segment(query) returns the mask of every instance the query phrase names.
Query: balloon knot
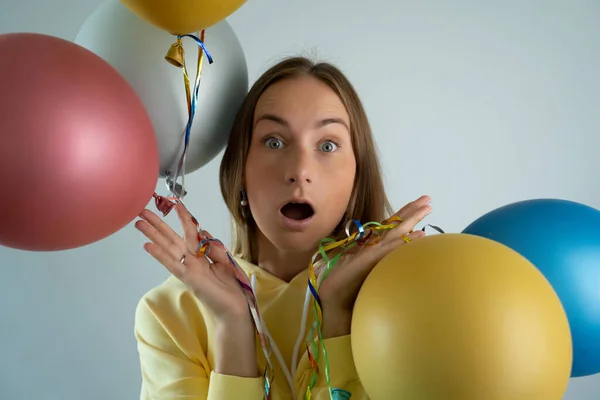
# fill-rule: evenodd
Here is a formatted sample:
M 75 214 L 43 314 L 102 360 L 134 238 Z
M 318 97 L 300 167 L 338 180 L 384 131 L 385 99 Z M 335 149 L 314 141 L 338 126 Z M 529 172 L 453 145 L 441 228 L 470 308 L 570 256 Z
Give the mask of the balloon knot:
M 178 68 L 183 68 L 185 63 L 185 54 L 184 49 L 182 43 L 181 37 L 178 36 L 176 42 L 172 44 L 165 56 L 165 60 L 171 64 Z
M 153 196 L 155 203 L 156 208 L 163 214 L 163 217 L 166 217 L 175 205 L 173 201 L 166 197 L 158 195 L 159 194 L 154 193 Z

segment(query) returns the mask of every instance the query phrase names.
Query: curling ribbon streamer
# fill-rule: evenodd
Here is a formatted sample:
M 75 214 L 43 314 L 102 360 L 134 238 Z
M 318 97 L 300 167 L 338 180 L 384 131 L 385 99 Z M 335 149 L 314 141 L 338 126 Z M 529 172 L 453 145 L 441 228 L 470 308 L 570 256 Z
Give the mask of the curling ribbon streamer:
M 346 227 L 346 239 L 337 241 L 327 238 L 321 241 L 318 250 L 309 263 L 309 272 L 308 289 L 314 298 L 313 307 L 315 321 L 307 337 L 307 353 L 313 373 L 305 395 L 305 400 L 311 400 L 313 389 L 319 373 L 318 362 L 320 354 L 318 350 L 317 339 L 321 346 L 325 365 L 324 371 L 331 399 L 336 400 L 350 400 L 351 392 L 331 387 L 327 352 L 323 343 L 321 323 L 322 311 L 318 288 L 342 255 L 355 246 L 370 245 L 376 244 L 381 240 L 380 233 L 394 228 L 403 220 L 395 215 L 381 223 L 373 222 L 362 224 L 356 220 L 349 221 Z M 186 196 L 185 185 L 185 163 L 193 121 L 196 113 L 204 54 L 211 65 L 214 61 L 204 44 L 205 30 L 201 30 L 200 38 L 190 34 L 177 35 L 177 40 L 165 58 L 173 65 L 182 68 L 188 108 L 188 119 L 184 134 L 184 148 L 179 159 L 174 165 L 174 171 L 167 171 L 166 185 L 174 197 L 163 197 L 154 193 L 155 205 L 165 217 L 178 201 L 185 208 L 181 199 Z M 199 244 L 197 256 L 208 256 L 211 243 L 224 250 L 228 256 L 238 281 L 244 291 L 266 360 L 265 375 L 265 394 L 267 399 L 271 398 L 270 393 L 274 370 L 271 360 L 271 345 L 265 332 L 264 323 L 260 314 L 257 301 L 250 284 L 249 279 L 222 243 L 216 239 L 204 237 L 197 221 L 188 211 L 197 228 Z M 195 82 L 192 90 L 185 60 L 185 54 L 182 42 L 184 36 L 193 39 L 199 47 Z M 325 263 L 325 269 L 317 281 L 314 264 L 319 255 Z M 339 248 L 339 252 L 332 260 L 327 256 L 327 252 Z M 349 228 L 353 222 L 357 227 L 357 233 L 350 234 Z M 439 227 L 428 225 L 440 233 L 444 233 Z M 410 236 L 403 235 L 404 242 L 410 242 Z M 182 183 L 177 182 L 181 176 Z
M 351 392 L 341 389 L 333 389 L 332 395 L 332 400 L 350 400 L 351 396 Z
M 205 30 L 202 30 L 199 37 L 189 34 L 181 35 L 177 35 L 177 42 L 171 48 L 165 58 L 172 64 L 182 68 L 188 108 L 188 120 L 185 128 L 184 137 L 184 148 L 180 157 L 176 164 L 174 164 L 174 171 L 169 171 L 167 175 L 167 186 L 173 195 L 178 198 L 185 198 L 185 163 L 193 121 L 196 113 L 200 83 L 204 57 L 204 53 L 210 65 L 214 61 L 204 44 Z M 190 87 L 190 80 L 185 61 L 185 52 L 182 43 L 184 37 L 193 39 L 199 47 L 196 74 L 193 90 Z M 181 184 L 176 183 L 181 176 Z M 174 50 L 174 55 L 170 55 L 172 50 Z
M 312 392 L 319 373 L 324 372 L 331 400 L 347 400 L 351 399 L 351 393 L 345 390 L 337 388 L 332 388 L 329 373 L 329 366 L 326 349 L 323 343 L 321 323 L 322 313 L 321 302 L 318 291 L 320 285 L 344 253 L 356 246 L 371 246 L 380 242 L 382 232 L 391 230 L 403 221 L 399 216 L 393 216 L 381 223 L 375 222 L 370 222 L 363 224 L 356 220 L 352 220 L 347 223 L 345 231 L 347 238 L 338 241 L 328 238 L 321 240 L 317 251 L 309 263 L 309 274 L 308 289 L 314 298 L 313 309 L 315 316 L 315 320 L 307 337 L 307 354 L 313 373 L 305 394 L 305 400 L 312 400 Z M 260 314 L 257 301 L 247 276 L 220 240 L 203 236 L 202 231 L 196 218 L 186 208 L 197 228 L 199 244 L 197 256 L 209 256 L 211 242 L 225 251 L 235 272 L 236 278 L 244 291 L 266 361 L 264 373 L 266 398 L 271 400 L 270 391 L 274 376 L 274 370 L 271 360 L 271 344 L 265 332 L 264 323 Z M 154 193 L 155 204 L 158 210 L 165 216 L 170 212 L 177 202 L 186 207 L 178 197 L 163 197 Z M 317 277 L 315 270 L 315 262 L 320 255 L 324 263 L 324 271 Z M 317 339 L 321 347 L 324 359 L 324 371 L 319 371 L 318 364 L 320 354 L 318 350 Z M 430 227 L 441 233 L 445 233 L 441 228 L 431 225 L 427 225 L 421 230 L 425 231 L 426 227 Z M 340 250 L 333 258 L 329 258 L 328 253 L 336 249 Z M 357 226 L 357 232 L 350 234 L 351 223 Z M 406 233 L 402 238 L 407 243 L 412 240 Z
M 248 277 L 223 244 L 218 239 L 208 238 L 202 234 L 202 230 L 196 218 L 192 215 L 179 198 L 175 197 L 166 197 L 160 196 L 155 193 L 153 196 L 155 200 L 155 204 L 158 210 L 165 216 L 170 212 L 177 202 L 183 206 L 189 214 L 197 228 L 199 244 L 196 255 L 199 257 L 209 257 L 211 243 L 224 251 L 228 257 L 238 282 L 244 291 L 254 323 L 256 331 L 259 337 L 266 362 L 264 374 L 265 384 L 265 395 L 268 400 L 271 398 L 270 393 L 271 386 L 274 378 L 274 369 L 271 360 L 271 344 L 268 337 L 265 332 L 264 322 L 260 313 L 257 301 Z
M 181 200 L 185 195 L 185 163 L 193 121 L 196 113 L 204 53 L 212 65 L 213 59 L 203 43 L 206 30 L 202 30 L 199 38 L 191 34 L 177 35 L 177 41 L 171 48 L 175 50 L 176 60 L 170 59 L 168 54 L 166 58 L 171 63 L 183 69 L 183 73 L 188 109 L 188 120 L 185 130 L 183 151 L 175 167 L 175 171 L 169 171 L 167 175 L 167 186 L 174 196 L 165 198 L 154 193 L 155 204 L 158 210 L 165 216 L 170 212 L 177 202 L 186 208 L 197 228 L 199 244 L 196 256 L 209 256 L 211 243 L 225 251 L 234 270 L 236 278 L 244 291 L 266 361 L 264 376 L 265 380 L 265 394 L 267 399 L 271 398 L 270 391 L 274 376 L 274 370 L 271 360 L 271 345 L 265 332 L 264 323 L 260 314 L 257 301 L 247 276 L 223 244 L 217 239 L 204 237 L 196 219 L 187 209 Z M 317 339 L 321 347 L 324 359 L 324 371 L 331 400 L 350 400 L 351 392 L 337 388 L 332 388 L 329 373 L 329 366 L 326 348 L 323 342 L 321 322 L 322 316 L 321 300 L 318 294 L 318 288 L 342 255 L 355 246 L 376 245 L 381 239 L 380 232 L 392 229 L 402 222 L 401 218 L 393 216 L 381 223 L 373 222 L 362 224 L 356 220 L 349 221 L 346 227 L 346 238 L 338 241 L 328 238 L 322 240 L 317 251 L 309 263 L 309 273 L 308 288 L 314 299 L 313 306 L 315 321 L 307 337 L 307 353 L 313 373 L 305 395 L 306 400 L 312 400 L 312 392 L 319 373 L 318 362 L 320 354 L 318 350 Z M 185 62 L 185 55 L 182 43 L 183 36 L 193 39 L 199 46 L 197 66 L 193 92 L 190 87 L 190 81 Z M 323 273 L 317 278 L 314 265 L 319 255 L 325 263 Z M 338 248 L 341 250 L 330 260 L 327 252 Z M 350 235 L 350 227 L 353 222 L 356 226 L 358 231 Z M 444 233 L 439 227 L 428 225 L 440 233 Z M 403 239 L 406 243 L 411 240 L 409 236 L 403 235 Z M 180 176 L 183 183 L 177 183 Z
M 312 258 L 309 267 L 308 289 L 314 298 L 313 309 L 315 321 L 307 337 L 307 353 L 309 361 L 314 371 L 305 393 L 305 400 L 311 400 L 313 388 L 320 373 L 324 372 L 331 399 L 336 400 L 350 399 L 350 392 L 336 388 L 332 388 L 329 373 L 329 366 L 326 348 L 323 341 L 321 324 L 322 314 L 321 302 L 318 292 L 318 288 L 342 255 L 355 246 L 371 246 L 377 244 L 381 239 L 381 233 L 392 229 L 403 221 L 399 216 L 393 216 L 381 223 L 373 222 L 362 224 L 357 220 L 348 221 L 345 231 L 347 238 L 338 241 L 328 238 L 321 240 L 318 250 Z M 324 270 L 317 280 L 314 263 L 320 255 L 324 263 Z M 318 362 L 320 355 L 318 349 L 317 340 L 320 345 L 324 359 L 324 371 L 319 371 Z M 335 256 L 330 259 L 327 253 L 335 249 L 339 250 Z M 411 239 L 408 234 L 402 236 L 403 240 L 408 243 Z M 357 231 L 351 234 L 350 229 L 352 224 L 356 225 Z
M 166 217 L 178 201 L 189 214 L 197 228 L 199 244 L 196 255 L 200 257 L 209 256 L 211 244 L 223 249 L 227 255 L 234 271 L 237 281 L 243 289 L 266 360 L 266 365 L 264 373 L 265 383 L 265 397 L 270 400 L 271 387 L 274 375 L 274 370 L 271 360 L 271 345 L 265 331 L 263 322 L 255 295 L 253 291 L 248 277 L 222 243 L 217 239 L 205 237 L 196 218 L 186 208 L 181 199 L 186 196 L 185 185 L 185 163 L 193 121 L 196 113 L 202 68 L 205 53 L 209 63 L 213 63 L 213 59 L 203 43 L 206 30 L 202 30 L 199 38 L 191 34 L 177 35 L 177 41 L 171 48 L 165 58 L 172 64 L 183 69 L 183 74 L 188 110 L 188 119 L 185 130 L 184 139 L 184 147 L 181 155 L 175 166 L 174 171 L 169 171 L 167 175 L 167 186 L 173 196 L 165 197 L 154 193 L 155 205 L 160 212 Z M 190 87 L 190 80 L 185 61 L 185 54 L 182 44 L 182 37 L 192 38 L 199 46 L 196 74 L 193 91 Z M 179 176 L 182 180 L 182 184 L 178 184 Z

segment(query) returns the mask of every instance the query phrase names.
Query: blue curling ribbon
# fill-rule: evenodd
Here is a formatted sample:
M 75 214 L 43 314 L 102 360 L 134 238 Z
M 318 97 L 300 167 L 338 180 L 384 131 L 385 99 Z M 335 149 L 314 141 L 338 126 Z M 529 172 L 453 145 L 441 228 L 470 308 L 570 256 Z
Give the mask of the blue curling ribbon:
M 357 226 L 358 232 L 357 238 L 354 240 L 358 241 L 362 239 L 364 235 L 365 231 L 365 230 L 362 224 L 358 220 L 354 219 L 353 221 L 356 226 Z
M 212 65 L 213 61 L 212 57 L 206 48 L 203 42 L 196 36 L 190 34 L 186 34 L 184 35 L 178 35 L 177 37 L 179 38 L 188 37 L 193 39 L 200 46 L 207 57 L 208 60 Z
M 351 392 L 341 389 L 336 388 L 334 389 L 333 389 L 331 394 L 332 399 L 330 400 L 350 400 L 351 396 Z
M 354 239 L 354 241 L 358 242 L 363 239 L 365 233 L 365 229 L 363 225 L 359 220 L 353 219 L 354 220 L 349 220 L 346 225 L 345 232 L 347 237 L 350 238 L 351 234 L 350 231 L 350 227 L 353 222 L 357 227 L 357 231 L 358 229 L 357 235 Z
M 313 296 L 314 296 L 315 300 L 318 304 L 321 309 L 322 309 L 321 301 L 317 291 L 310 280 L 309 279 L 308 285 Z
M 191 107 L 191 112 L 186 126 L 185 145 L 185 149 L 187 149 L 191 132 L 192 123 L 194 119 L 197 106 L 198 95 L 199 91 L 199 78 L 197 75 L 196 79 L 196 83 L 194 89 L 194 93 L 192 98 Z M 207 57 L 209 64 L 213 63 L 212 57 L 206 48 L 204 44 L 199 38 L 195 36 L 190 34 L 184 35 L 178 35 L 178 38 L 188 37 L 193 39 L 198 45 Z
M 439 227 L 434 225 L 428 224 L 422 228 L 423 233 L 424 232 L 425 232 L 427 227 L 430 227 L 436 231 L 441 234 L 445 233 L 445 231 Z

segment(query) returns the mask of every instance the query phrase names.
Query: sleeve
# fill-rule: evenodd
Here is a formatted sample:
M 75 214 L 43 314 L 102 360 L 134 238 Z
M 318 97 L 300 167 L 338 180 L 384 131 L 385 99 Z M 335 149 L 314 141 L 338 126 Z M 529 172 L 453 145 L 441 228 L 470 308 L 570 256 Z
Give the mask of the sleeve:
M 326 339 L 323 342 L 327 352 L 329 365 L 329 375 L 332 389 L 341 389 L 351 393 L 350 400 L 370 400 L 360 382 L 355 366 L 351 348 L 350 335 L 347 335 L 338 337 Z M 295 390 L 299 400 L 303 400 L 307 389 L 309 385 L 313 371 L 309 361 L 307 353 L 305 352 L 299 363 L 297 372 L 295 378 Z M 330 400 L 329 388 L 324 373 L 320 373 L 312 390 L 312 400 Z M 324 357 L 321 355 L 318 362 L 319 371 L 325 371 L 325 366 Z
M 224 375 L 212 371 L 205 353 L 202 349 L 200 336 L 205 333 L 199 333 L 198 325 L 183 318 L 185 309 L 181 310 L 181 299 L 175 301 L 167 296 L 151 296 L 147 294 L 139 301 L 135 315 L 135 335 L 138 345 L 142 380 L 140 400 L 174 400 L 178 399 L 195 400 L 263 400 L 264 396 L 263 378 L 248 378 Z

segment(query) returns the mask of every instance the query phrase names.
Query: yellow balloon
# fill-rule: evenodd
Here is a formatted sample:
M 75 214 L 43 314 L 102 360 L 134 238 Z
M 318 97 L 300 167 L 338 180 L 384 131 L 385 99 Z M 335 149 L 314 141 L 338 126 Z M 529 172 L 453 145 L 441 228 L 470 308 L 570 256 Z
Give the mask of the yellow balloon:
M 120 0 L 126 7 L 139 17 L 152 24 L 173 34 L 186 34 L 199 31 L 207 28 L 225 19 L 243 5 L 247 0 Z
M 569 382 L 572 361 L 572 339 L 566 314 L 555 292 L 543 275 L 522 256 L 505 246 L 485 238 L 463 234 L 441 234 L 420 239 L 400 247 L 381 261 L 367 278 L 356 301 L 352 320 L 351 343 L 358 375 L 371 400 L 561 400 Z

